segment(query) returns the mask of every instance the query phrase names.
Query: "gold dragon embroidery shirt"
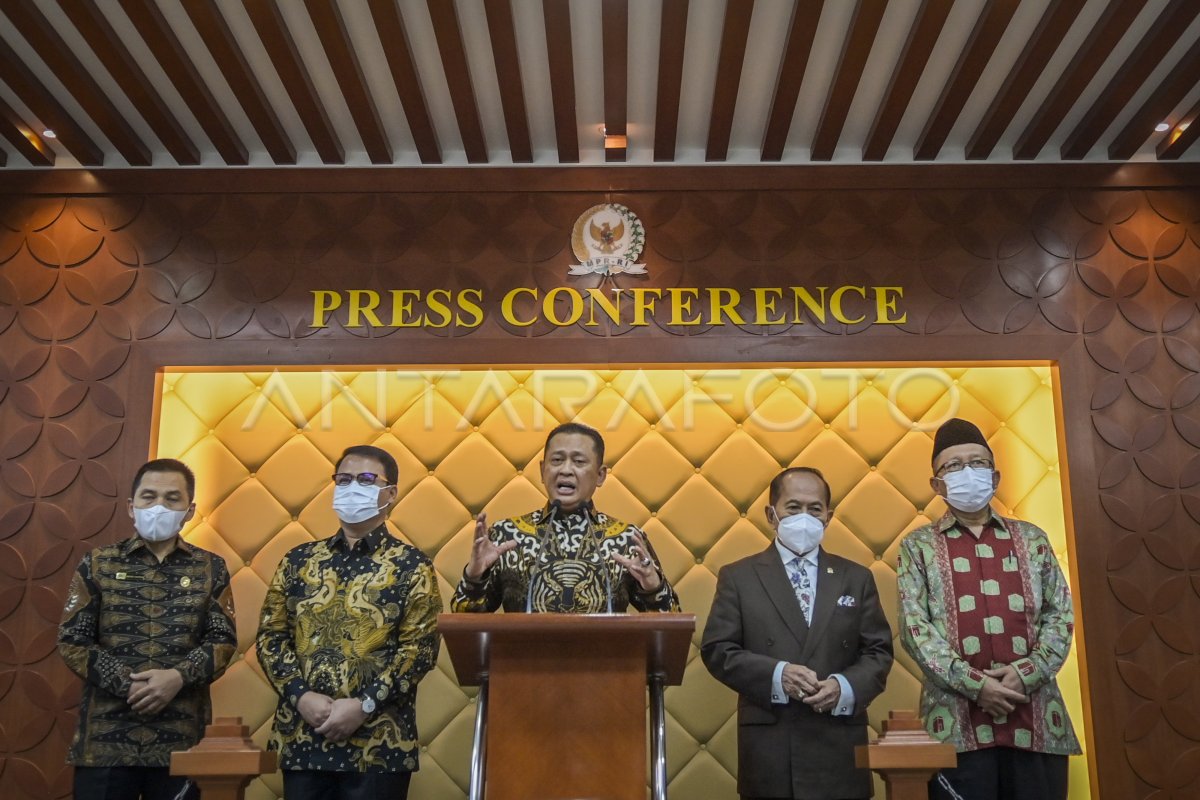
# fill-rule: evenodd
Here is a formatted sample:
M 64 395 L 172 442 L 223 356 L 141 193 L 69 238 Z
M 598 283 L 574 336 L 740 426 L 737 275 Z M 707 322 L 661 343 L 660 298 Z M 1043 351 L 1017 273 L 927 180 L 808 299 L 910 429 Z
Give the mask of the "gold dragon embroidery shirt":
M 222 558 L 182 541 L 160 563 L 139 536 L 98 549 L 84 556 L 73 577 L 59 632 L 58 648 L 68 667 L 84 680 L 77 731 L 68 754 L 68 762 L 78 766 L 97 767 L 120 766 L 167 767 L 172 752 L 194 747 L 211 717 L 209 683 L 225 669 L 236 649 L 233 601 L 228 570 Z M 167 706 L 155 715 L 137 715 L 127 703 L 131 673 L 146 670 L 176 668 L 183 677 L 183 687 Z
M 395 538 L 382 525 L 350 547 L 342 531 L 327 540 L 304 544 L 290 550 L 278 566 L 264 601 L 257 640 L 258 660 L 280 697 L 268 747 L 279 752 L 282 769 L 359 772 L 404 772 L 418 769 L 418 747 L 415 714 L 417 683 L 435 664 L 439 648 L 436 620 L 442 606 L 432 562 L 419 550 Z M 374 699 L 376 706 L 360 729 L 342 743 L 326 740 L 298 712 L 298 700 L 309 690 L 334 698 Z
M 645 594 L 632 576 L 611 558 L 614 551 L 630 557 L 638 534 L 645 536 L 638 527 L 585 507 L 569 512 L 561 512 L 548 520 L 549 508 L 543 508 L 520 517 L 501 520 L 490 526 L 489 537 L 498 544 L 516 540 L 518 547 L 505 553 L 478 581 L 471 581 L 464 573 L 450 604 L 454 612 L 490 612 L 502 607 L 507 612 L 524 612 L 528 606 L 534 612 L 597 613 L 608 611 L 610 598 L 612 612 L 625 612 L 631 604 L 640 611 L 679 612 L 679 599 L 664 575 L 658 590 Z M 650 557 L 658 564 L 657 556 L 645 538 Z

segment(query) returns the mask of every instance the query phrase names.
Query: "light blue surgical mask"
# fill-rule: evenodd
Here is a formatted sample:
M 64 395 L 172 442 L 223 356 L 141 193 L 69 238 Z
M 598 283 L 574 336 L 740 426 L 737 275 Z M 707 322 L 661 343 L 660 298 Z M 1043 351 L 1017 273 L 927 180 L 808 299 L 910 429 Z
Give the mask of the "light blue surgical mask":
M 945 500 L 952 508 L 965 513 L 977 512 L 988 506 L 994 494 L 994 470 L 985 468 L 968 467 L 945 474 L 942 479 L 946 489 Z

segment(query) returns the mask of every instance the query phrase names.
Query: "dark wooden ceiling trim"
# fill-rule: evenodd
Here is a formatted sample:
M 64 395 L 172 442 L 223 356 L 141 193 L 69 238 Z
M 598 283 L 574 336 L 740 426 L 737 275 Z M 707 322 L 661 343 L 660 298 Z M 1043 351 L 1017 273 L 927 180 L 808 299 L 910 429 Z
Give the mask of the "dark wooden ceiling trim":
M 187 166 L 200 164 L 200 151 L 150 82 L 94 0 L 58 0 L 59 7 L 87 42 L 94 53 L 178 164 Z
M 1060 148 L 1060 157 L 1065 160 L 1078 160 L 1084 158 L 1119 114 L 1123 112 L 1132 98 L 1200 12 L 1200 4 L 1194 0 L 1172 0 L 1155 21 L 1103 91 Z
M 418 156 L 423 164 L 441 164 L 442 160 L 437 134 L 431 122 L 425 97 L 411 53 L 407 31 L 394 0 L 369 0 L 369 6 L 377 33 L 380 39 L 399 98 L 405 114 Z
M 882 161 L 885 157 L 948 16 L 953 5 L 942 0 L 923 0 L 913 24 L 889 85 L 871 128 L 863 152 L 863 161 Z
M 1161 160 L 1174 160 L 1180 158 L 1200 137 L 1200 103 L 1196 103 L 1183 117 L 1170 132 L 1166 134 L 1162 142 L 1156 147 L 1157 157 Z
M 42 123 L 54 131 L 62 144 L 81 165 L 91 167 L 102 166 L 105 156 L 99 147 L 54 97 L 38 80 L 2 37 L 0 37 L 0 74 L 7 85 Z
M 533 161 L 532 150 L 515 27 L 510 0 L 483 0 L 496 71 L 502 108 L 504 113 L 506 130 L 511 156 L 514 163 L 529 163 Z
M 0 131 L 19 153 L 34 166 L 53 166 L 55 162 L 55 153 L 45 144 L 41 138 L 21 117 L 15 110 L 0 98 Z M 7 154 L 0 149 L 0 167 L 7 164 Z
M 627 124 L 628 0 L 603 0 L 601 8 L 602 29 L 604 118 L 605 136 L 627 136 Z M 627 147 L 609 147 L 606 139 L 605 148 L 605 161 L 610 162 L 625 162 Z
M 710 116 L 706 154 L 706 161 L 724 161 L 727 157 L 729 143 L 744 60 L 750 24 L 754 6 L 753 2 L 733 2 L 726 5 L 723 29 Z
M 4 13 L 13 25 L 102 132 L 132 166 L 149 166 L 152 162 L 152 153 L 86 69 L 42 14 L 33 0 L 13 0 L 4 4 Z
M 246 11 L 317 152 L 325 164 L 341 164 L 345 162 L 344 149 L 331 123 L 327 112 L 318 95 L 296 45 L 276 4 L 270 0 L 242 0 Z
M 455 3 L 442 0 L 427 0 L 428 7 L 463 146 L 469 163 L 487 163 L 489 159 L 467 58 L 462 39 Z
M 557 144 L 560 163 L 579 163 L 578 129 L 576 106 L 569 0 L 543 0 L 549 68 Z
M 224 77 L 274 163 L 280 165 L 296 164 L 296 151 L 293 143 L 278 118 L 234 37 L 228 24 L 214 3 L 183 2 L 183 7 Z M 59 0 L 68 3 L 72 0 Z
M 226 163 L 232 165 L 244 165 L 248 163 L 248 152 L 227 116 L 219 105 L 158 7 L 152 0 L 120 0 L 120 5 L 147 45 L 159 64 Z
M 859 0 L 840 57 L 835 76 L 828 94 L 813 142 L 810 156 L 812 161 L 828 161 L 832 159 L 848 113 L 872 47 L 888 0 Z
M 1085 4 L 1087 0 L 1054 0 L 1046 10 L 1005 80 L 994 101 L 987 110 L 965 148 L 965 157 L 969 160 L 982 160 L 987 159 L 1024 102 L 1027 96 Z
M 1126 33 L 1144 6 L 1147 0 L 1111 0 L 1082 45 L 1049 94 L 1039 107 L 1014 146 L 1013 159 L 1028 160 L 1036 158 L 1110 54 Z
M 0 196 L 124 193 L 143 194 L 245 194 L 391 192 L 414 193 L 512 193 L 514 185 L 527 192 L 615 192 L 839 190 L 893 190 L 910 193 L 915 185 L 925 189 L 984 190 L 990 189 L 1157 188 L 1192 190 L 1200 183 L 1200 162 L 1134 162 L 1130 163 L 942 164 L 653 166 L 447 167 L 434 170 L 421 167 L 382 169 L 371 167 L 277 169 L 273 168 L 50 170 L 6 170 L 0 185 Z
M 663 0 L 661 18 L 655 124 L 654 160 L 671 162 L 675 158 L 685 42 L 689 4 L 688 0 Z
M 1108 157 L 1112 160 L 1126 160 L 1133 156 L 1149 138 L 1155 135 L 1153 128 L 1162 121 L 1170 122 L 1169 117 L 1192 89 L 1200 83 L 1200 39 L 1198 39 L 1181 58 L 1147 100 L 1108 146 Z
M 989 0 L 971 33 L 914 148 L 914 160 L 932 160 L 936 159 L 1000 40 L 1003 36 L 1021 0 Z
M 305 5 L 366 151 L 372 164 L 392 164 L 394 160 L 391 146 L 373 98 L 371 94 L 341 13 L 331 0 L 305 0 Z
M 765 162 L 780 161 L 788 138 L 812 46 L 823 9 L 824 0 L 815 0 L 810 4 L 794 3 L 787 41 L 777 78 L 771 107 L 765 129 L 761 158 Z

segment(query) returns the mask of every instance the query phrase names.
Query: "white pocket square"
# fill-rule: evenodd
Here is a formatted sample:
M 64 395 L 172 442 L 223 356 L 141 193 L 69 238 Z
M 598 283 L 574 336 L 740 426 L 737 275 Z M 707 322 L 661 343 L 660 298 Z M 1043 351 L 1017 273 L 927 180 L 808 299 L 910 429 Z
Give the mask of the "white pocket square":
M 856 604 L 856 598 L 851 595 L 843 595 L 837 599 L 837 606 L 842 607 L 854 607 Z

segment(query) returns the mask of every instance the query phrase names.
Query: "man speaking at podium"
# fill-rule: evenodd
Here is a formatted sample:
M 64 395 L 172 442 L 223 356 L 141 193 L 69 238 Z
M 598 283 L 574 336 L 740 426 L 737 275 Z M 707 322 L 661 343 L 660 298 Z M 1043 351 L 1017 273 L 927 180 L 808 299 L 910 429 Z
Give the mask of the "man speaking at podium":
M 595 510 L 591 498 L 607 477 L 603 437 L 593 428 L 570 421 L 553 429 L 546 440 L 540 474 L 548 496 L 547 506 L 519 517 L 501 520 L 488 528 L 484 512 L 477 516 L 471 555 L 450 605 L 454 612 L 489 612 L 501 607 L 507 612 L 622 613 L 631 605 L 642 611 L 679 611 L 678 600 L 642 530 Z
M 819 547 L 832 512 L 830 487 L 819 471 L 802 466 L 782 471 L 771 483 L 766 518 L 776 531 L 776 540 L 764 551 L 723 567 L 719 574 L 716 594 L 702 641 L 701 656 L 712 675 L 738 692 L 738 789 L 742 798 L 794 798 L 798 800 L 856 800 L 872 796 L 870 772 L 855 767 L 854 747 L 867 743 L 867 706 L 883 689 L 893 658 L 891 635 L 870 570 Z

